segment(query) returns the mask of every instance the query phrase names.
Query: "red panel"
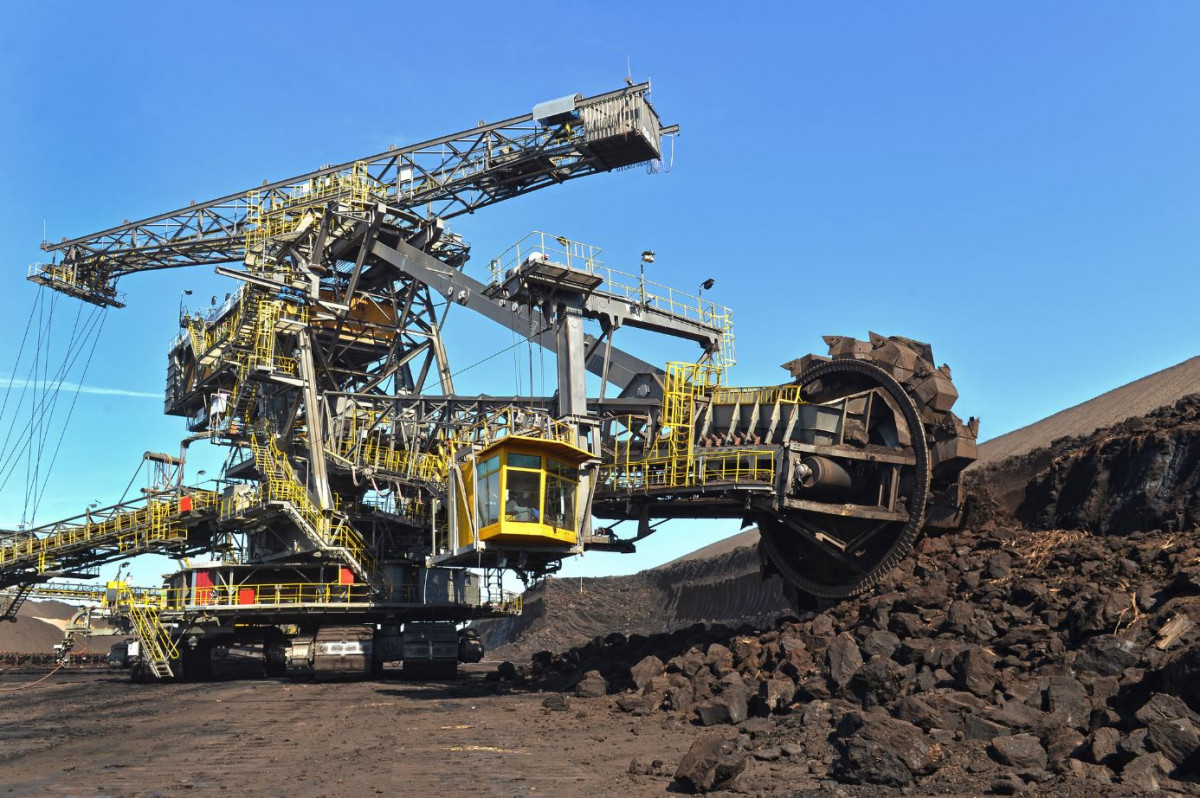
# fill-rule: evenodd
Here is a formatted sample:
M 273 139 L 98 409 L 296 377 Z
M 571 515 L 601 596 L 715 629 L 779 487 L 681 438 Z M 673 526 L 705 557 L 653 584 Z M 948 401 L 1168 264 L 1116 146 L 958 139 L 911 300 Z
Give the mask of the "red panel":
M 191 496 L 184 496 L 180 498 L 179 506 L 180 512 L 190 512 L 193 508 L 193 500 Z
M 251 605 L 257 603 L 256 598 L 256 590 L 253 588 L 243 588 L 245 587 L 239 589 L 238 596 L 238 603 L 241 605 Z
M 195 604 L 200 605 L 212 603 L 213 599 L 213 573 L 210 571 L 196 571 L 194 584 L 195 588 Z
M 339 584 L 344 585 L 349 585 L 354 584 L 354 575 L 353 571 L 345 567 L 341 567 L 339 571 Z

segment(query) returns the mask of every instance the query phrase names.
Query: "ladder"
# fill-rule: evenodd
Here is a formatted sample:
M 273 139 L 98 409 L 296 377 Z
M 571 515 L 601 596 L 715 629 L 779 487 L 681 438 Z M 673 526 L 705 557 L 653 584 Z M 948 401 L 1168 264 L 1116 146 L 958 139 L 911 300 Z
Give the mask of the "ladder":
M 34 584 L 22 584 L 13 589 L 0 594 L 0 621 L 5 620 L 15 622 L 17 618 L 17 613 L 34 587 Z
M 503 573 L 502 569 L 496 568 L 486 568 L 484 571 L 484 581 L 485 603 L 497 605 L 504 601 L 505 594 L 503 588 Z
M 134 599 L 130 593 L 125 606 L 135 635 L 140 645 L 142 661 L 152 675 L 159 679 L 172 678 L 174 675 L 170 661 L 179 659 L 180 653 L 168 630 L 161 622 L 157 608 Z
M 280 450 L 271 434 L 267 431 L 265 442 L 259 440 L 258 433 L 251 433 L 251 446 L 256 465 L 262 477 L 265 500 L 279 502 L 305 535 L 320 549 L 337 551 L 358 576 L 381 592 L 388 593 L 391 589 L 381 566 L 358 531 L 343 521 L 335 524 L 315 505 L 284 454 Z

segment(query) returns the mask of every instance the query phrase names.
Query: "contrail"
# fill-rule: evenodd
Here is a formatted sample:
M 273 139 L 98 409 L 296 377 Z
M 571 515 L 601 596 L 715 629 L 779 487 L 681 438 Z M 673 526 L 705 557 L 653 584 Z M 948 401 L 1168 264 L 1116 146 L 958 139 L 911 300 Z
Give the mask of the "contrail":
M 78 392 L 88 394 L 148 399 L 162 399 L 162 394 L 158 393 L 84 385 L 75 382 L 65 381 L 54 381 L 30 380 L 15 378 L 9 382 L 7 377 L 0 375 L 0 389 L 22 390 L 27 389 L 60 391 L 67 392 Z

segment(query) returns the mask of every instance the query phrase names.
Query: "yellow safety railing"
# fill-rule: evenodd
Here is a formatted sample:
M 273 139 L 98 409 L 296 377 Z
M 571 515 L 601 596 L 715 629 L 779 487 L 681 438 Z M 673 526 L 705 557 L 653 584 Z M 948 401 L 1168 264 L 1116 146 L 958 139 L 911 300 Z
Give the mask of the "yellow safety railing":
M 125 295 L 115 289 L 115 278 L 106 276 L 106 271 L 102 267 L 102 261 L 97 261 L 91 267 L 81 271 L 73 264 L 31 264 L 26 275 L 30 280 L 70 295 L 90 301 L 98 300 L 105 304 L 124 308 Z
M 719 387 L 713 390 L 711 394 L 711 403 L 717 405 L 745 405 L 752 404 L 773 405 L 777 403 L 784 404 L 804 404 L 801 394 L 802 386 L 798 385 L 782 385 L 754 388 L 741 388 Z
M 279 301 L 261 300 L 258 303 L 257 316 L 255 322 L 255 332 L 252 365 L 255 367 L 273 369 L 275 365 L 275 346 L 276 340 L 275 329 L 281 310 Z
M 667 435 L 667 456 L 665 464 L 669 473 L 668 479 L 670 485 L 687 485 L 691 474 L 690 465 L 694 443 L 693 427 L 696 414 L 697 398 L 707 391 L 720 385 L 723 371 L 713 365 L 676 362 L 667 363 L 660 427 Z
M 299 481 L 290 463 L 278 448 L 273 436 L 268 435 L 265 445 L 260 441 L 257 433 L 251 433 L 251 447 L 255 460 L 263 479 L 262 500 L 267 501 L 278 501 L 290 504 L 320 539 L 328 541 L 330 530 L 330 519 L 313 503 L 304 487 Z
M 338 441 L 331 441 L 327 451 L 356 465 L 393 473 L 424 482 L 444 482 L 448 474 L 449 458 L 445 453 L 417 451 L 405 448 L 395 448 L 388 439 L 388 429 L 379 423 L 383 415 L 380 411 L 368 409 L 358 409 L 344 416 L 345 427 Z
M 332 530 L 331 541 L 334 546 L 345 549 L 350 555 L 364 570 L 368 575 L 376 577 L 388 587 L 386 580 L 378 562 L 367 546 L 361 535 L 354 527 L 344 523 L 339 525 Z
M 171 675 L 170 661 L 180 658 L 180 652 L 168 629 L 162 624 L 159 615 L 161 596 L 149 601 L 135 595 L 127 585 L 120 583 L 117 590 L 116 610 L 125 614 L 129 619 L 143 649 L 143 657 L 153 672 L 158 676 Z
M 337 454 L 357 465 L 370 467 L 425 482 L 444 482 L 448 472 L 448 458 L 444 455 L 431 453 L 389 448 L 377 439 L 373 437 L 357 442 L 351 439 L 343 441 Z
M 217 345 L 223 343 L 230 343 L 235 340 L 242 326 L 243 320 L 247 316 L 244 301 L 240 301 L 231 313 L 216 323 L 209 325 L 199 314 L 186 317 L 186 329 L 196 358 L 201 359 Z
M 599 468 L 599 483 L 604 489 L 633 491 L 657 488 L 674 488 L 723 485 L 771 485 L 775 479 L 774 451 L 767 449 L 742 449 L 732 452 L 703 453 L 685 462 L 673 456 L 657 456 L 631 462 L 606 464 Z
M 774 451 L 770 449 L 741 449 L 731 452 L 709 452 L 695 447 L 695 422 L 699 402 L 706 396 L 721 404 L 754 398 L 762 400 L 799 401 L 799 386 L 757 389 L 739 393 L 739 389 L 724 388 L 721 384 L 724 372 L 718 364 L 667 363 L 658 436 L 647 441 L 631 434 L 613 441 L 606 461 L 599 470 L 599 485 L 606 490 L 642 490 L 654 488 L 679 488 L 720 484 L 772 484 L 775 474 Z M 633 417 L 628 417 L 624 425 L 632 431 Z M 639 442 L 638 451 L 633 450 L 635 441 Z
M 29 596 L 33 598 L 55 598 L 82 601 L 94 601 L 105 603 L 108 586 L 97 584 L 79 584 L 63 582 L 47 582 L 32 586 L 28 592 Z M 160 588 L 130 586 L 128 589 L 137 599 L 145 601 L 158 601 L 162 593 Z
M 217 494 L 209 491 L 195 491 L 187 496 L 166 498 L 148 498 L 144 507 L 110 514 L 100 519 L 75 523 L 62 522 L 46 529 L 43 535 L 36 529 L 21 539 L 11 541 L 0 547 L 0 568 L 22 561 L 32 564 L 36 560 L 37 574 L 56 569 L 58 554 L 82 548 L 108 546 L 124 553 L 136 552 L 153 544 L 185 539 L 185 528 L 178 523 L 182 503 L 187 502 L 194 511 L 218 506 Z
M 319 542 L 329 546 L 344 549 L 365 575 L 383 580 L 383 575 L 378 562 L 357 530 L 345 523 L 333 526 L 328 515 L 320 510 L 311 499 L 306 488 L 299 481 L 290 463 L 279 449 L 273 436 L 267 435 L 266 445 L 259 441 L 258 433 L 251 433 L 251 449 L 263 481 L 260 489 L 251 496 L 242 497 L 243 509 L 251 503 L 251 498 L 257 503 L 273 501 L 288 504 L 312 531 Z
M 238 608 L 275 607 L 308 604 L 342 604 L 365 603 L 373 600 L 373 589 L 366 583 L 343 584 L 338 582 L 316 583 L 292 583 L 260 583 L 178 588 L 170 588 L 163 591 L 161 606 L 164 610 L 175 611 L 203 608 Z
M 294 233 L 302 224 L 306 215 L 335 198 L 361 210 L 386 195 L 385 187 L 369 175 L 366 162 L 358 161 L 347 171 L 319 177 L 269 192 L 250 192 L 247 196 L 247 229 L 245 235 L 245 250 L 248 255 L 262 248 L 269 240 Z
M 128 613 L 136 634 L 151 659 L 160 663 L 167 664 L 171 660 L 179 658 L 179 651 L 169 632 L 161 623 L 156 609 L 136 601 L 131 601 L 128 608 Z
M 571 425 L 553 418 L 545 412 L 514 406 L 507 406 L 490 411 L 474 424 L 457 432 L 451 442 L 456 446 L 477 445 L 484 446 L 509 436 L 519 436 L 553 440 L 573 446 L 577 445 L 576 432 Z

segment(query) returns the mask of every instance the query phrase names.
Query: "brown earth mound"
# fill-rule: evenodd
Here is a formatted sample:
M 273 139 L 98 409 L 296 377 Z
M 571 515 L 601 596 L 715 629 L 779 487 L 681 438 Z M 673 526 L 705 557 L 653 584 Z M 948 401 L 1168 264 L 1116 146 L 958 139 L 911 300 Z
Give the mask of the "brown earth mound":
M 1200 357 L 1196 357 L 1110 391 L 1088 401 L 1054 414 L 1033 424 L 986 441 L 979 446 L 979 459 L 972 468 L 998 463 L 1013 456 L 1025 454 L 1039 448 L 1048 447 L 1057 438 L 1086 436 L 1103 427 L 1109 427 L 1128 418 L 1146 415 L 1161 407 L 1171 405 L 1184 396 L 1200 391 Z
M 0 652 L 25 654 L 53 652 L 54 646 L 62 642 L 63 634 L 61 626 L 43 619 L 56 620 L 61 622 L 70 619 L 77 609 L 63 602 L 28 600 L 19 608 L 17 622 L 0 622 Z
M 1137 530 L 1190 530 L 1200 523 L 1200 394 L 1194 394 L 1142 417 L 1128 419 L 1083 437 L 1058 439 L 1046 447 L 971 471 L 966 481 L 977 504 L 974 516 L 1013 519 L 1029 528 L 1078 528 L 1106 534 L 1124 534 Z
M 17 622 L 0 622 L 0 653 L 53 655 L 55 646 L 63 642 L 65 624 L 75 615 L 79 608 L 73 605 L 59 601 L 30 599 L 19 608 Z M 124 641 L 128 635 L 112 634 L 105 620 L 93 617 L 92 623 L 93 635 L 77 638 L 73 656 L 78 660 L 84 655 L 97 654 L 106 655 L 114 643 Z M 54 660 L 42 658 L 41 662 L 48 663 Z M 15 663 L 24 659 L 13 659 Z
M 78 606 L 55 600 L 43 600 L 29 599 L 23 604 L 17 614 L 22 617 L 33 617 L 63 621 L 69 620 L 78 610 Z
M 54 645 L 62 642 L 63 633 L 57 626 L 35 618 L 22 616 L 15 622 L 7 622 L 0 625 L 0 652 L 6 652 L 26 654 L 31 653 L 47 653 L 53 651 Z

